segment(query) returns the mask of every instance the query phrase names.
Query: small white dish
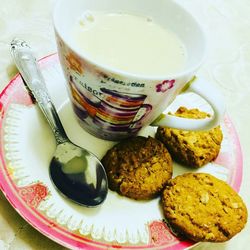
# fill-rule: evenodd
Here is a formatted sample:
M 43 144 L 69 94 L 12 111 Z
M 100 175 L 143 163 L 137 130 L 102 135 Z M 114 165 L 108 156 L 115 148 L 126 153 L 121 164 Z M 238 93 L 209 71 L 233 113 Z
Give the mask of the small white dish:
M 72 203 L 62 197 L 55 189 L 50 180 L 48 172 L 49 163 L 55 147 L 55 141 L 48 125 L 40 111 L 33 103 L 19 75 L 17 75 L 2 92 L 0 96 L 0 180 L 1 188 L 9 201 L 21 216 L 25 218 L 31 225 L 51 239 L 71 249 L 109 249 L 113 248 L 132 249 L 184 249 L 192 246 L 196 243 L 184 241 L 175 237 L 166 226 L 158 198 L 148 201 L 137 201 L 123 197 L 109 190 L 108 196 L 103 205 L 97 208 L 85 208 Z M 58 111 L 63 124 L 68 135 L 71 140 L 95 153 L 99 158 L 103 157 L 107 150 L 113 146 L 116 142 L 106 141 L 93 137 L 82 129 L 74 116 L 68 97 L 63 76 L 56 53 L 40 60 L 40 64 L 48 89 Z M 210 173 L 230 184 L 238 192 L 241 183 L 242 175 L 242 155 L 238 136 L 230 119 L 227 115 L 221 125 L 224 136 L 220 153 L 216 160 L 199 169 L 191 169 L 174 162 L 174 176 L 187 172 L 205 172 Z M 199 108 L 205 111 L 209 111 L 209 107 L 204 101 L 194 94 L 188 94 L 175 102 L 175 106 L 170 106 L 166 112 L 176 110 L 178 105 L 182 105 Z M 150 126 L 141 131 L 139 135 L 154 136 L 156 130 Z

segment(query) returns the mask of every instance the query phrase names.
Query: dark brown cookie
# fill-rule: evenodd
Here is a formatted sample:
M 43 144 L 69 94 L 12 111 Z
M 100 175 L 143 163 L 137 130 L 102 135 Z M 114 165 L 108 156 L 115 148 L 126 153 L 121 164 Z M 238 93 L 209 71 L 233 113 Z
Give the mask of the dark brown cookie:
M 187 173 L 170 180 L 163 192 L 162 197 L 162 204 L 165 217 L 173 230 L 195 241 L 223 242 L 228 240 L 243 229 L 247 221 L 247 208 L 239 195 L 225 182 L 209 174 L 203 173 Z
M 172 176 L 172 162 L 171 157 L 164 145 L 159 141 L 151 137 L 144 137 L 138 136 L 121 142 L 109 150 L 103 158 L 102 161 L 107 173 L 110 189 L 115 191 L 124 196 L 135 199 L 149 199 L 153 198 L 159 194 L 165 186 L 167 182 Z
M 157 129 L 156 138 L 163 142 L 169 151 L 173 159 L 183 164 L 194 167 L 200 167 L 210 162 L 216 158 L 220 150 L 221 143 L 223 138 L 222 132 L 219 126 L 215 128 L 208 131 L 187 131 L 175 129 L 164 127 L 160 127 Z M 176 116 L 196 119 L 203 118 L 209 116 L 207 113 L 199 111 L 198 109 L 189 109 L 182 107 L 177 110 L 175 114 Z

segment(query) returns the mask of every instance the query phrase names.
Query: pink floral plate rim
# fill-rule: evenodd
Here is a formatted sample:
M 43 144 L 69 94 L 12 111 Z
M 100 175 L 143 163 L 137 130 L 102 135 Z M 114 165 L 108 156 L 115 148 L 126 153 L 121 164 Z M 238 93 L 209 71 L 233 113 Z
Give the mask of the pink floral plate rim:
M 170 250 L 185 249 L 194 245 L 195 243 L 188 241 L 180 241 L 170 244 L 166 241 L 168 230 L 162 221 L 155 221 L 148 226 L 155 229 L 151 232 L 151 237 L 159 237 L 158 242 L 149 241 L 149 244 L 139 245 L 132 245 L 120 244 L 116 242 L 102 242 L 75 233 L 56 223 L 39 212 L 37 208 L 39 203 L 47 194 L 47 189 L 40 183 L 30 185 L 26 188 L 17 186 L 13 180 L 8 165 L 4 149 L 4 142 L 3 137 L 4 133 L 3 129 L 4 121 L 10 105 L 14 103 L 27 106 L 34 105 L 25 87 L 19 74 L 14 77 L 0 94 L 0 180 L 0 187 L 8 200 L 15 209 L 26 221 L 43 234 L 60 244 L 72 249 L 159 249 L 172 249 Z M 224 124 L 230 136 L 230 139 L 234 146 L 233 150 L 234 160 L 231 164 L 230 175 L 227 182 L 237 191 L 239 191 L 242 179 L 242 166 L 243 164 L 241 148 L 237 133 L 228 115 L 226 115 L 224 119 Z M 59 62 L 57 54 L 53 54 L 42 58 L 39 62 L 41 68 L 45 68 Z M 220 153 L 216 161 L 218 164 L 223 162 L 224 157 Z

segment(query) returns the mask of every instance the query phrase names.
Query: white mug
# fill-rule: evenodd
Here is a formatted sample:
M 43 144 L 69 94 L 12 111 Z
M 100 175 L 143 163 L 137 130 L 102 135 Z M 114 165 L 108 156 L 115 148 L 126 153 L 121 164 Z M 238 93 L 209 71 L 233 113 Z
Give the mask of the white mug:
M 197 21 L 183 8 L 171 0 L 156 1 L 152 0 L 79 0 L 70 1 L 65 0 L 59 0 L 54 11 L 54 24 L 60 60 L 69 88 L 69 93 L 76 116 L 84 129 L 98 137 L 110 140 L 117 140 L 136 135 L 141 128 L 149 125 L 164 126 L 187 130 L 208 130 L 218 125 L 225 112 L 225 104 L 222 96 L 213 84 L 202 79 L 194 79 L 194 76 L 204 59 L 206 48 L 206 40 L 204 34 Z M 151 17 L 164 27 L 172 29 L 185 45 L 188 55 L 187 68 L 173 75 L 163 75 L 154 77 L 132 74 L 93 61 L 91 57 L 85 54 L 73 45 L 72 28 L 78 17 L 86 10 L 91 11 L 120 12 L 137 14 Z M 195 92 L 207 101 L 213 109 L 214 113 L 211 118 L 199 119 L 189 119 L 177 117 L 168 114 L 160 115 L 174 100 L 177 95 L 188 91 Z

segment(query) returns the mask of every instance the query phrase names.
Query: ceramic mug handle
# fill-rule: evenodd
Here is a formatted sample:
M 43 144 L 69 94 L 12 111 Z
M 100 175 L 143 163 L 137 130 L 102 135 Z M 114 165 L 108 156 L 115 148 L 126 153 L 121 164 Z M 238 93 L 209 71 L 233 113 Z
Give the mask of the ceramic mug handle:
M 209 118 L 201 119 L 190 119 L 178 117 L 173 115 L 165 114 L 160 115 L 151 125 L 156 126 L 168 127 L 175 128 L 183 130 L 208 130 L 213 128 L 217 126 L 220 122 L 224 116 L 225 112 L 225 103 L 224 98 L 216 86 L 212 83 L 207 81 L 202 78 L 196 78 L 184 87 L 184 91 L 181 93 L 193 92 L 197 94 L 207 101 L 211 106 L 214 112 L 213 116 Z

